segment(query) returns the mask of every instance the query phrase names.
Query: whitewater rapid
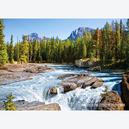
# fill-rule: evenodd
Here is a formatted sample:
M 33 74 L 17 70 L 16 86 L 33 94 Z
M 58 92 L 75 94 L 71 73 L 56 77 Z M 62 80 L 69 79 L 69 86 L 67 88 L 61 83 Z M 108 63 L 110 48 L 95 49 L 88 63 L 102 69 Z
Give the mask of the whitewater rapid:
M 119 83 L 121 82 L 121 73 L 115 73 L 109 72 L 111 73 L 90 72 L 88 73 L 92 76 L 96 76 L 104 80 L 104 82 L 103 86 L 95 89 L 91 89 L 90 87 L 85 88 L 87 89 L 83 89 L 77 88 L 76 90 L 68 92 L 64 94 L 63 94 L 58 91 L 58 95 L 57 95 L 53 97 L 49 97 L 48 92 L 49 88 L 52 87 L 60 85 L 60 84 L 62 80 L 56 78 L 60 75 L 70 73 L 82 73 L 87 72 L 85 69 L 77 68 L 73 66 L 69 65 L 61 65 L 47 64 L 48 67 L 51 67 L 55 69 L 54 71 L 45 73 L 41 73 L 33 77 L 31 78 L 33 79 L 17 82 L 10 84 L 2 86 L 0 86 L 0 101 L 4 101 L 6 100 L 6 96 L 12 93 L 14 97 L 15 95 L 15 99 L 14 101 L 20 100 L 24 100 L 29 102 L 38 101 L 48 103 L 57 103 L 61 106 L 61 110 L 94 110 L 96 109 L 98 104 L 101 99 L 101 94 L 104 93 L 105 89 L 109 90 L 114 90 L 118 92 L 120 95 L 120 87 Z

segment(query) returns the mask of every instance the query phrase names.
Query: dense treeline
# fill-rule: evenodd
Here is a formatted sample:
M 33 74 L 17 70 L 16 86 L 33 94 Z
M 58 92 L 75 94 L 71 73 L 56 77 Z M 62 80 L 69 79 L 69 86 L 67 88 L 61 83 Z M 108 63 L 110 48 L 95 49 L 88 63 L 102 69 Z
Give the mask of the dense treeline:
M 8 59 L 7 56 L 7 52 L 6 45 L 4 41 L 4 37 L 3 30 L 4 29 L 3 20 L 0 20 L 0 65 L 2 65 L 6 63 Z
M 42 40 L 34 40 L 29 39 L 29 36 L 25 35 L 23 36 L 23 40 L 16 43 L 13 42 L 13 36 L 11 36 L 11 38 L 10 43 L 5 44 L 4 40 L 3 29 L 4 28 L 2 20 L 0 20 L 0 64 L 4 64 L 7 62 L 14 63 L 12 62 L 16 61 L 20 63 L 25 62 L 47 62 L 68 63 L 73 63 L 76 59 L 85 58 L 94 59 L 94 58 L 100 61 L 102 65 L 106 64 L 122 62 L 125 66 L 129 65 L 128 60 L 129 62 L 129 20 L 127 20 L 127 24 L 125 26 L 122 22 L 122 19 L 118 24 L 118 21 L 112 22 L 112 24 L 106 23 L 104 27 L 102 29 L 98 29 L 98 28 L 93 32 L 86 32 L 82 37 L 77 39 L 76 41 L 66 40 L 61 40 L 57 38 L 55 40 L 54 38 L 48 39 L 43 38 Z

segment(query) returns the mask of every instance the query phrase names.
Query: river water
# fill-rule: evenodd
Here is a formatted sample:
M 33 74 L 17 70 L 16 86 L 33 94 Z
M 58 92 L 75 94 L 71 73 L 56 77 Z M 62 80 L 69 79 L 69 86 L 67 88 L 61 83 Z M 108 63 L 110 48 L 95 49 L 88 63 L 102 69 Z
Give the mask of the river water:
M 6 96 L 12 93 L 14 97 L 15 95 L 15 99 L 14 101 L 18 100 L 22 100 L 29 101 L 29 102 L 38 101 L 48 103 L 53 103 L 53 102 L 57 103 L 61 106 L 61 110 L 94 110 L 96 109 L 98 104 L 101 99 L 101 94 L 104 93 L 105 89 L 111 91 L 109 90 L 114 90 L 118 92 L 119 94 L 121 93 L 120 88 L 121 77 L 122 73 L 118 72 L 90 72 L 88 73 L 92 76 L 95 76 L 104 80 L 104 82 L 103 86 L 95 89 L 91 89 L 90 87 L 85 88 L 87 89 L 83 89 L 77 88 L 76 90 L 68 92 L 64 94 L 60 93 L 57 95 L 53 97 L 48 97 L 48 89 L 51 87 L 58 86 L 61 82 L 62 80 L 56 78 L 60 75 L 70 73 L 82 73 L 87 72 L 86 69 L 82 68 L 76 68 L 75 66 L 69 65 L 63 65 L 47 64 L 48 67 L 51 67 L 55 69 L 54 71 L 46 73 L 41 73 L 35 76 L 30 80 L 28 80 L 17 82 L 10 84 L 2 86 L 0 86 L 0 101 L 4 101 L 6 100 Z

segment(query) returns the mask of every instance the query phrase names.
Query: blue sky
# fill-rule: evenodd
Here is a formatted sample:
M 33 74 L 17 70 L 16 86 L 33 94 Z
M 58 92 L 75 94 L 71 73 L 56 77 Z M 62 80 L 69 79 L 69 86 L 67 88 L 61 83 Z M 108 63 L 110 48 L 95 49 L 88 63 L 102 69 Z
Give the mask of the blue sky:
M 112 20 L 118 20 L 120 19 L 4 19 L 5 30 L 4 28 L 5 39 L 6 41 L 10 41 L 10 37 L 12 33 L 14 37 L 14 41 L 16 42 L 18 37 L 18 40 L 21 40 L 23 34 L 29 34 L 34 32 L 38 33 L 39 37 L 44 37 L 42 36 L 51 37 L 57 37 L 57 36 L 61 39 L 65 39 L 69 36 L 71 32 L 79 27 L 84 27 L 97 28 L 102 28 L 106 22 L 112 23 Z M 125 20 L 124 21 L 125 23 Z

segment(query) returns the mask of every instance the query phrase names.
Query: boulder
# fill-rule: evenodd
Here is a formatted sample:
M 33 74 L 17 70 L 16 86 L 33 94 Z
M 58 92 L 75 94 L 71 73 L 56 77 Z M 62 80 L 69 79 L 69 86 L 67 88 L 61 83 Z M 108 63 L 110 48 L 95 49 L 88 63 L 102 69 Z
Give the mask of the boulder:
M 128 110 L 129 110 L 129 72 L 124 74 L 123 75 L 121 86 L 121 96 L 122 100 L 125 104 L 125 109 Z
M 49 93 L 52 95 L 56 95 L 57 93 L 57 87 L 53 87 L 49 89 Z
M 92 64 L 89 59 L 84 60 L 82 59 L 78 59 L 80 60 L 75 60 L 75 65 L 78 67 L 90 67 Z
M 101 71 L 102 70 L 101 66 L 94 66 L 96 67 L 91 67 L 87 69 L 90 71 Z
M 102 94 L 102 99 L 99 104 L 98 106 L 98 110 L 124 110 L 124 105 L 122 101 L 120 96 L 115 92 L 113 91 L 109 91 L 111 92 L 108 92 L 104 94 Z
M 31 110 L 51 110 L 49 111 L 57 110 L 61 110 L 60 106 L 58 106 L 60 105 L 56 103 L 46 104 L 42 102 L 33 102 L 21 101 L 17 101 L 15 102 L 16 106 L 16 110 L 20 111 Z
M 80 75 L 76 75 L 72 77 L 70 77 L 65 79 L 66 82 L 70 82 L 78 84 L 79 83 L 83 83 L 83 82 L 88 80 L 88 79 L 92 77 L 87 76 L 84 74 L 78 74 Z
M 92 78 L 87 81 L 86 81 L 83 83 L 81 88 L 86 88 L 88 86 L 92 86 L 98 79 L 96 77 L 92 77 Z
M 89 86 L 92 86 L 92 88 L 95 88 L 99 87 L 103 85 L 103 81 L 95 77 L 91 77 L 85 74 L 81 74 L 67 78 L 63 81 L 63 84 L 66 84 L 68 88 L 70 85 L 74 85 L 77 89 L 77 87 L 85 88 Z M 75 85 L 76 83 L 76 87 Z
M 24 70 L 24 72 L 35 73 L 42 73 L 47 71 L 51 71 L 52 69 L 44 66 L 40 66 L 34 65 L 36 66 L 32 66 Z
M 64 82 L 60 85 L 63 87 L 63 91 L 61 92 L 65 93 L 69 91 L 75 90 L 77 88 L 77 84 L 69 82 Z
M 78 87 L 82 87 L 84 83 L 85 83 L 91 79 L 93 77 L 84 77 L 79 79 L 78 78 L 77 85 Z
M 80 67 L 84 67 L 88 68 L 97 66 L 101 63 L 96 59 L 95 59 L 91 61 L 88 57 L 87 59 L 83 59 L 75 60 L 75 66 Z
M 59 79 L 63 79 L 74 76 L 77 74 L 64 74 L 57 77 Z
M 101 87 L 103 84 L 103 80 L 99 80 L 99 78 L 92 86 L 91 88 L 95 89 L 96 88 Z

